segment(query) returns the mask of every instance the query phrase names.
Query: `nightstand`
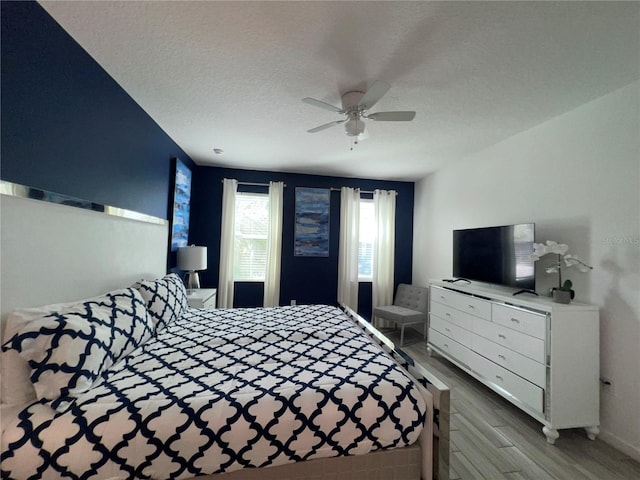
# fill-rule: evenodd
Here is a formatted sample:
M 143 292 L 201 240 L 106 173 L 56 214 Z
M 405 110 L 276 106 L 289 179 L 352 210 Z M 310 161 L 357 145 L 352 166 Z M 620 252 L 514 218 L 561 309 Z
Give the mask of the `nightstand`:
M 217 289 L 209 289 L 205 288 L 203 289 L 196 289 L 187 295 L 188 302 L 189 308 L 208 309 L 216 309 L 216 301 Z

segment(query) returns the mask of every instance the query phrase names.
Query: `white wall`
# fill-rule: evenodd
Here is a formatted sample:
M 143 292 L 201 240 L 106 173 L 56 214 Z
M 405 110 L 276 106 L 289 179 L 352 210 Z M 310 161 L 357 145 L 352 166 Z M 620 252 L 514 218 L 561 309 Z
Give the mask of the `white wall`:
M 613 380 L 613 391 L 601 395 L 601 438 L 639 459 L 640 457 L 640 294 L 640 82 L 635 82 L 478 153 L 453 163 L 416 184 L 414 225 L 413 283 L 426 284 L 429 279 L 450 277 L 452 273 L 452 229 L 528 222 L 536 222 L 536 241 L 555 240 L 568 244 L 571 252 L 588 261 L 595 269 L 586 274 L 573 269 L 565 276 L 572 279 L 578 300 L 599 305 L 601 317 L 601 374 Z M 537 268 L 537 290 L 541 292 L 553 285 L 554 277 Z

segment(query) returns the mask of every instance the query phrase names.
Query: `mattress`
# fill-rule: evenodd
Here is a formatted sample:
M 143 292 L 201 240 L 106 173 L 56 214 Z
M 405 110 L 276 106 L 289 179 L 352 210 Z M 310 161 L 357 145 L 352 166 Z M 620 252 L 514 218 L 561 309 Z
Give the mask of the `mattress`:
M 279 465 L 311 459 L 356 455 L 414 444 L 419 437 L 427 409 L 414 380 L 337 308 L 319 305 L 258 309 L 190 310 L 105 373 L 88 392 L 81 394 L 61 412 L 44 401 L 36 402 L 22 410 L 3 431 L 2 478 L 53 478 L 182 479 L 200 475 Z

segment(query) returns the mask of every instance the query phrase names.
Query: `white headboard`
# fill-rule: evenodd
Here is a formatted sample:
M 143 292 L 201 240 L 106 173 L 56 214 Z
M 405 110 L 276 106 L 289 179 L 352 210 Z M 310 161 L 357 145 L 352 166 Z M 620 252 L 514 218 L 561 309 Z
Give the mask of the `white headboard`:
M 2 194 L 0 198 L 0 315 L 3 323 L 8 313 L 19 307 L 30 307 L 77 300 L 98 295 L 114 289 L 129 287 L 135 280 L 157 278 L 165 275 L 168 243 L 168 226 L 165 220 L 152 223 L 59 204 Z

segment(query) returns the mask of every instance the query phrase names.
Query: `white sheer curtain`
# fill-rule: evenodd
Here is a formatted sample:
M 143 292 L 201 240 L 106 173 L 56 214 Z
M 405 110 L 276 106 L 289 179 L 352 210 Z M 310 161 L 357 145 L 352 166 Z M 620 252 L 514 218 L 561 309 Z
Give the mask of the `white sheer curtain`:
M 233 308 L 234 287 L 233 270 L 235 223 L 235 211 L 236 195 L 238 183 L 236 179 L 228 179 L 224 178 L 223 184 L 222 219 L 221 230 L 220 253 L 219 283 L 217 293 L 218 308 Z
M 373 308 L 384 305 L 389 305 L 393 304 L 394 284 L 394 263 L 395 241 L 395 221 L 396 191 L 374 190 L 374 208 L 376 223 L 376 236 L 373 251 L 372 298 Z
M 272 307 L 279 306 L 280 288 L 282 233 L 283 207 L 283 192 L 284 186 L 283 182 L 270 182 L 269 189 L 269 219 L 267 243 L 266 269 L 264 287 L 264 307 Z
M 359 216 L 360 190 L 347 187 L 342 187 L 341 192 L 340 234 L 339 251 L 338 280 L 338 302 L 350 307 L 357 312 L 358 302 L 358 262 L 359 240 Z

